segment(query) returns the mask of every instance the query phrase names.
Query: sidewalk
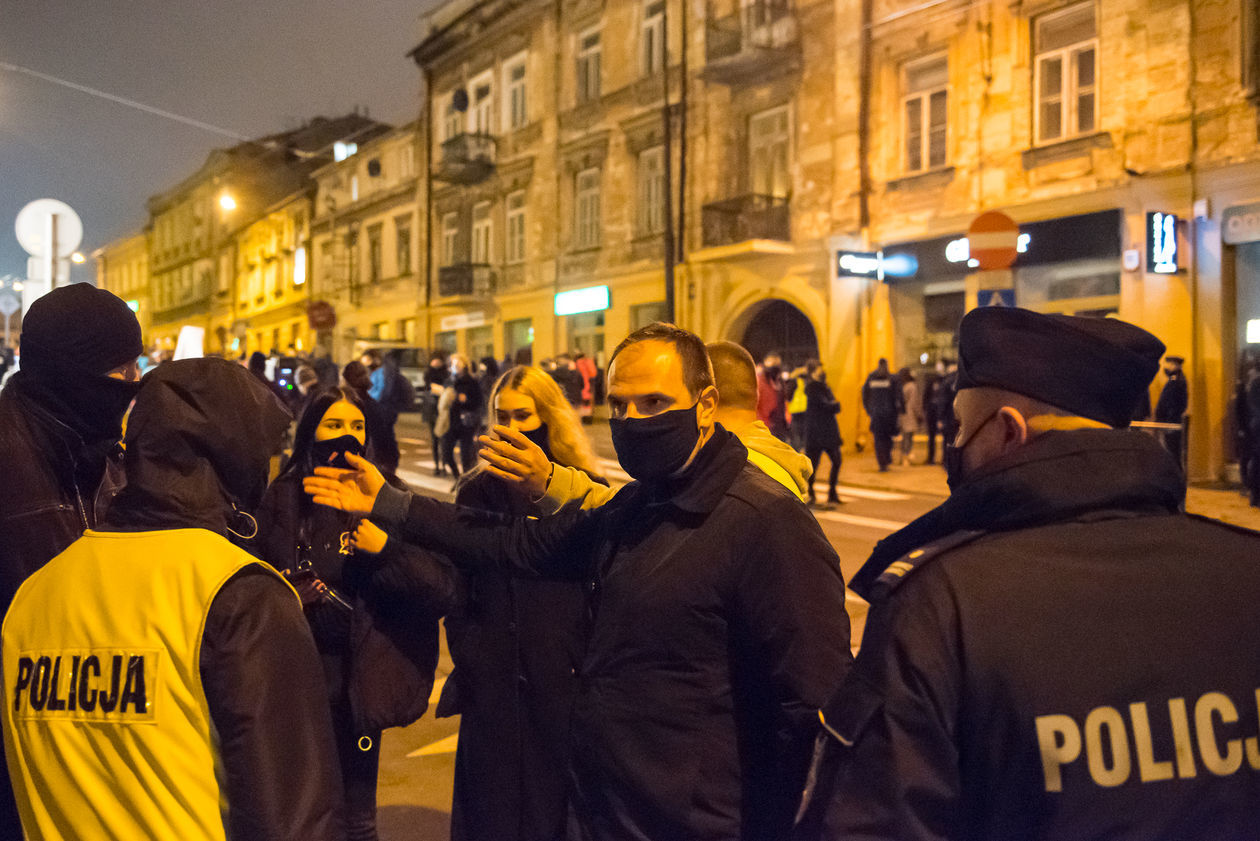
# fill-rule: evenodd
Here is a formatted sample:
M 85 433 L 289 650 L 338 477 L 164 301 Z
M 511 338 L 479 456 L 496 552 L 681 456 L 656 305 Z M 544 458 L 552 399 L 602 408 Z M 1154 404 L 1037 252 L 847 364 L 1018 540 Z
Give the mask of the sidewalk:
M 923 447 L 916 447 L 916 465 L 907 467 L 891 466 L 887 472 L 879 473 L 873 452 L 845 453 L 841 473 L 842 481 L 848 484 L 876 489 L 946 497 L 948 493 L 944 470 L 939 465 L 922 465 Z M 1219 483 L 1196 483 L 1187 489 L 1187 511 L 1260 531 L 1260 509 L 1250 507 L 1246 496 L 1237 488 Z

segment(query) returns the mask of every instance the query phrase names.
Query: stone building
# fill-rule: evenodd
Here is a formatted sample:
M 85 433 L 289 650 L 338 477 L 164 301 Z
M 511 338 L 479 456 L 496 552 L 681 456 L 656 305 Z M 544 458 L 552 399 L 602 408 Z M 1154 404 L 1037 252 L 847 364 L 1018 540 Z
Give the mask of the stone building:
M 116 240 L 98 249 L 91 255 L 96 264 L 96 285 L 117 295 L 129 304 L 136 314 L 142 330 L 142 335 L 146 348 L 152 344 L 152 309 L 149 288 L 149 255 L 148 232 L 143 231 Z
M 235 236 L 231 281 L 233 318 L 227 336 L 214 338 L 235 355 L 257 352 L 290 355 L 310 350 L 312 346 L 307 316 L 311 235 L 310 230 L 314 193 L 313 183 L 281 200 L 240 229 Z

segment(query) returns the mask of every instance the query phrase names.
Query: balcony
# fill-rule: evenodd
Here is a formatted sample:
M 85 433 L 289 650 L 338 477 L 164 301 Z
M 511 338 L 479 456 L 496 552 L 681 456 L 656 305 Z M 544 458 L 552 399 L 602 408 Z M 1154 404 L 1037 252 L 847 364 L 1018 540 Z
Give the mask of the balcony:
M 791 234 L 789 206 L 786 199 L 763 195 L 752 194 L 706 204 L 702 208 L 703 247 L 707 248 L 731 245 L 752 240 L 774 240 L 789 242 Z
M 701 75 L 708 81 L 731 86 L 757 83 L 780 74 L 798 69 L 801 65 L 797 18 L 789 0 L 758 0 L 743 7 L 738 14 L 706 22 L 706 63 Z
M 484 298 L 492 296 L 495 292 L 496 278 L 491 266 L 487 264 L 475 263 L 459 263 L 438 268 L 438 291 L 440 297 L 469 297 Z
M 477 184 L 485 180 L 494 173 L 496 164 L 497 146 L 495 138 L 489 135 L 473 133 L 461 133 L 448 139 L 441 144 L 441 154 L 434 175 L 436 179 L 449 183 L 465 185 Z

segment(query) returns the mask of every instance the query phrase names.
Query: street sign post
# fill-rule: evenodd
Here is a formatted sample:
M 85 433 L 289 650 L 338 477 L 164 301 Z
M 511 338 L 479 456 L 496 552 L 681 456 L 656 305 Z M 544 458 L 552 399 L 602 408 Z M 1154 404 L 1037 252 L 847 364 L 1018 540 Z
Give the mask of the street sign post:
M 1015 261 L 1018 254 L 1019 229 L 1017 224 L 1007 215 L 998 211 L 989 211 L 978 216 L 972 223 L 968 231 L 968 241 L 971 260 L 976 260 L 981 270 L 1000 270 L 1009 268 Z

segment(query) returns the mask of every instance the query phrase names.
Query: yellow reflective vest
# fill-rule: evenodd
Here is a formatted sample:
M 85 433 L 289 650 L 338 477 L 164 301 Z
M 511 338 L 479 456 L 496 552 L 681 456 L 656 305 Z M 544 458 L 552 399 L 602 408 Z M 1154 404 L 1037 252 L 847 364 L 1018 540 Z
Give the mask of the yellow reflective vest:
M 174 839 L 193 841 L 225 839 L 226 806 L 216 768 L 219 764 L 210 714 L 199 671 L 202 637 L 212 600 L 230 577 L 257 560 L 216 533 L 198 528 L 134 533 L 89 532 L 24 582 L 2 624 L 4 744 L 23 827 L 29 839 Z

